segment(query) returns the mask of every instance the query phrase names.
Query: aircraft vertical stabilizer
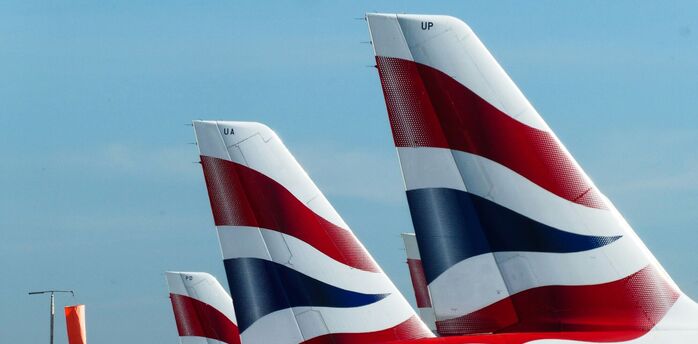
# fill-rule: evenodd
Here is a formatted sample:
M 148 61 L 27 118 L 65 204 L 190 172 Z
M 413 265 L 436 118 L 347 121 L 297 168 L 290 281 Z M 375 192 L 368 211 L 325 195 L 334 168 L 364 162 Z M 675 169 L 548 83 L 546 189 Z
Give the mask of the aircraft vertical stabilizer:
M 415 297 L 416 304 L 419 312 L 420 317 L 432 331 L 436 331 L 435 322 L 435 318 L 427 283 L 422 264 L 422 262 L 417 243 L 415 233 L 403 233 L 401 234 L 405 248 L 408 268 Z
M 390 280 L 383 272 L 349 228 L 273 131 L 263 124 L 246 122 L 193 121 L 214 220 L 217 227 L 225 268 L 243 343 L 366 343 L 427 337 L 432 335 Z
M 454 17 L 432 15 L 368 14 L 367 18 L 393 136 L 402 169 L 412 219 L 435 313 L 438 332 L 443 335 L 482 333 L 545 332 L 569 331 L 584 333 L 611 331 L 626 333 L 626 339 L 636 338 L 654 329 L 695 328 L 695 304 L 682 293 L 609 200 L 598 189 L 470 28 Z
M 240 344 L 240 339 L 236 319 L 233 308 L 232 299 L 214 277 L 208 273 L 198 272 L 165 272 L 175 319 L 181 344 L 212 344 L 217 343 Z

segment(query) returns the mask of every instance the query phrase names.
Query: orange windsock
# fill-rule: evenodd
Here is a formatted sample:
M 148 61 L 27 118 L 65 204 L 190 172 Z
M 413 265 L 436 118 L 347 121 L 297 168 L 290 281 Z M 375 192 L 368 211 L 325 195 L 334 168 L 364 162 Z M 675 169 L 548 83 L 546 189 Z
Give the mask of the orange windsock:
M 65 309 L 66 324 L 69 344 L 87 344 L 86 337 L 85 314 L 85 305 L 75 305 L 73 306 L 66 306 Z

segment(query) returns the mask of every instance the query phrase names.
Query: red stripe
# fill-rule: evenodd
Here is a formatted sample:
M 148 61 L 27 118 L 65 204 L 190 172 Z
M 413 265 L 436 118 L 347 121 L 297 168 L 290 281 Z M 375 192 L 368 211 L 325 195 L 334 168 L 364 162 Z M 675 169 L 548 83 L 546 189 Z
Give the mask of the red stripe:
M 188 296 L 170 293 L 170 297 L 177 326 L 179 336 L 194 336 L 214 339 L 225 343 L 234 344 L 240 344 L 240 338 L 237 326 L 225 315 L 215 308 L 207 304 Z
M 644 333 L 650 330 L 661 320 L 678 298 L 679 294 L 654 267 L 649 266 L 625 278 L 604 284 L 580 286 L 547 286 L 530 289 L 519 293 L 472 313 L 457 318 L 435 322 L 440 335 L 457 335 L 492 332 L 503 333 L 530 332 L 607 332 Z
M 424 324 L 424 323 L 415 316 L 413 316 L 404 322 L 394 327 L 379 331 L 359 333 L 333 333 L 320 336 L 304 341 L 305 344 L 345 344 L 368 343 L 380 343 L 406 340 L 411 343 L 416 339 L 433 337 L 433 335 Z
M 537 340 L 548 339 L 569 340 L 600 343 L 622 342 L 636 339 L 647 333 L 644 331 L 614 331 L 612 332 L 551 332 L 529 333 L 488 334 L 445 337 L 407 341 L 399 341 L 391 342 L 391 344 L 476 344 L 522 344 Z
M 201 160 L 214 218 L 215 226 L 247 226 L 271 229 L 300 239 L 330 257 L 344 264 L 362 270 L 376 272 L 380 271 L 352 233 L 348 230 L 339 227 L 317 215 L 280 184 L 268 177 L 248 167 L 229 161 L 201 155 Z
M 421 259 L 407 259 L 407 262 L 415 296 L 416 302 L 418 308 L 428 308 L 432 307 L 431 301 L 427 285 L 427 281 L 424 272 Z
M 514 119 L 496 108 L 451 77 L 431 67 L 406 60 L 378 56 L 377 63 L 395 143 L 399 147 L 433 147 L 454 149 L 482 156 L 505 166 L 547 190 L 570 201 L 590 207 L 603 209 L 607 208 L 600 194 L 585 179 L 582 171 L 575 166 L 572 159 L 556 141 L 551 133 L 530 127 Z

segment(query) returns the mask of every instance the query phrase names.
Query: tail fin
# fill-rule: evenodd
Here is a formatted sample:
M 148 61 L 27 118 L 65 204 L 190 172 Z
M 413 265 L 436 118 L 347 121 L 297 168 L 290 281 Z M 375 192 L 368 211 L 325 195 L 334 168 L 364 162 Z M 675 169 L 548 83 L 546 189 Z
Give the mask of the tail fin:
M 432 331 L 436 331 L 435 321 L 435 317 L 428 288 L 418 247 L 416 237 L 414 233 L 402 233 L 401 235 L 404 243 L 409 271 L 415 297 L 416 305 L 417 305 L 420 317 Z
M 367 18 L 391 126 L 403 173 L 410 210 L 436 316 L 438 332 L 445 335 L 490 332 L 551 331 L 629 331 L 637 336 L 654 327 L 682 302 L 689 302 L 611 203 L 596 187 L 469 27 L 454 17 L 422 15 L 368 14 Z
M 273 131 L 260 123 L 195 121 L 194 126 L 215 224 L 217 228 L 230 290 L 234 301 L 242 340 L 246 343 L 319 343 L 370 342 L 427 337 L 432 334 L 419 319 L 404 298 L 367 252 L 348 227 Z
M 240 344 L 240 338 L 233 308 L 232 299 L 212 275 L 201 272 L 166 272 L 166 277 L 170 293 L 170 297 L 181 344 L 208 344 L 215 340 L 217 343 Z

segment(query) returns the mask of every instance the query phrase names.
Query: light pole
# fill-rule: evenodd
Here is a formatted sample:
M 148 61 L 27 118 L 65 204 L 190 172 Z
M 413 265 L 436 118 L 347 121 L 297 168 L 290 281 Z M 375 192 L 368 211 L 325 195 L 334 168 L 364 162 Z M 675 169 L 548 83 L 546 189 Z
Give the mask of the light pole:
M 50 344 L 54 344 L 54 329 L 55 307 L 55 298 L 54 293 L 70 293 L 74 298 L 74 291 L 70 290 L 47 290 L 45 291 L 40 291 L 30 292 L 27 294 L 32 295 L 43 294 L 50 293 Z

